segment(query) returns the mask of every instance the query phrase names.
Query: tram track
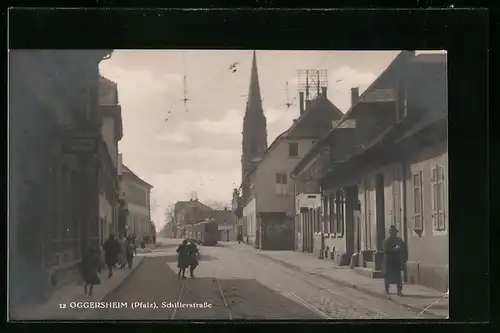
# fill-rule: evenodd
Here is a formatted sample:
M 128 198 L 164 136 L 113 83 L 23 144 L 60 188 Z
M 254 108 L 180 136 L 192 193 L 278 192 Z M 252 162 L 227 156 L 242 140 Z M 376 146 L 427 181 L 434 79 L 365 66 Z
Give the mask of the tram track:
M 366 298 L 363 294 L 356 294 L 351 290 L 347 290 L 343 287 L 339 287 L 342 291 L 336 291 L 314 280 L 321 280 L 321 278 L 316 275 L 298 272 L 292 272 L 284 266 L 278 266 L 262 258 L 258 261 L 261 270 L 262 268 L 261 264 L 262 264 L 275 271 L 277 266 L 279 270 L 279 271 L 293 278 L 327 293 L 332 296 L 336 303 L 348 304 L 362 311 L 365 317 L 370 317 L 387 318 L 394 317 L 386 312 L 353 299 L 353 297 L 347 297 L 344 293 L 350 295 L 357 296 L 361 299 Z M 306 300 L 307 297 L 301 296 L 297 290 L 289 291 L 290 288 L 286 287 L 283 282 L 274 281 L 275 285 L 281 294 L 302 304 L 326 319 L 334 319 L 338 316 L 333 317 L 321 308 L 321 306 L 313 305 L 312 302 Z M 253 260 L 244 260 L 250 265 L 257 265 Z M 405 312 L 412 313 L 408 309 L 404 308 Z M 368 304 L 373 303 L 372 299 Z M 332 284 L 328 280 L 327 283 Z M 417 318 L 416 313 L 414 318 Z M 242 258 L 246 258 L 244 255 Z M 377 300 L 376 302 L 381 302 Z
M 226 297 L 222 288 L 219 282 L 217 273 L 217 269 L 215 265 L 213 265 L 212 276 L 212 285 L 214 290 L 220 298 L 222 300 L 223 306 L 226 310 L 228 319 L 231 320 L 233 319 L 232 311 L 228 304 Z M 193 294 L 193 291 L 189 288 L 188 283 L 188 279 L 182 279 L 180 284 L 179 291 L 176 301 L 177 304 L 181 304 L 183 300 L 183 297 L 186 293 L 186 291 Z M 175 320 L 179 312 L 176 306 L 170 316 L 170 320 Z M 191 281 L 195 283 L 196 279 L 189 279 Z

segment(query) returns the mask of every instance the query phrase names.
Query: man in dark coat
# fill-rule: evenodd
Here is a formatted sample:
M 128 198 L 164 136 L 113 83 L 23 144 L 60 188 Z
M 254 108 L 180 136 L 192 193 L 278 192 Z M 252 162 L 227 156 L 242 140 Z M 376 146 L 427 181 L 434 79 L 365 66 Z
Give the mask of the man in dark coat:
M 108 240 L 104 243 L 103 247 L 105 254 L 105 258 L 106 266 L 107 264 L 109 270 L 108 277 L 110 278 L 113 274 L 113 267 L 117 262 L 118 256 L 121 252 L 121 248 L 120 244 L 114 235 L 115 234 L 110 234 Z
M 397 284 L 397 292 L 399 296 L 402 296 L 402 272 L 408 259 L 408 253 L 406 245 L 402 239 L 396 235 L 399 233 L 395 226 L 391 226 L 389 230 L 390 235 L 384 242 L 384 273 L 385 290 L 386 294 L 389 294 L 389 289 L 391 284 Z
M 182 244 L 177 248 L 178 258 L 178 267 L 179 269 L 178 274 L 179 278 L 186 279 L 185 274 L 186 268 L 190 267 L 189 266 L 189 259 L 188 250 L 187 246 L 188 242 L 187 240 L 184 240 Z

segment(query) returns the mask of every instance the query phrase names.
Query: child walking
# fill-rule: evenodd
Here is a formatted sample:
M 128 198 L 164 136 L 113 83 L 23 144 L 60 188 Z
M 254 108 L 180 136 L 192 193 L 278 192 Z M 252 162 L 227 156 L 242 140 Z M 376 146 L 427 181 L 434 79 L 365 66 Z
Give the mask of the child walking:
M 84 295 L 92 296 L 93 286 L 100 284 L 100 280 L 98 274 L 101 270 L 101 263 L 96 249 L 92 248 L 84 255 L 81 265 L 81 273 L 85 284 L 84 287 Z

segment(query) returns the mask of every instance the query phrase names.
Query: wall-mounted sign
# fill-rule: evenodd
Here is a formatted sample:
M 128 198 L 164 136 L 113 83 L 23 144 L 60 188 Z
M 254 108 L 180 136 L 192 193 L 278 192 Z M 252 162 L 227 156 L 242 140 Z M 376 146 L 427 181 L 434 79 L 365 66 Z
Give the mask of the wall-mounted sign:
M 63 148 L 65 152 L 70 154 L 89 153 L 93 153 L 97 151 L 97 135 L 89 133 L 72 131 L 73 132 L 69 132 L 64 141 Z

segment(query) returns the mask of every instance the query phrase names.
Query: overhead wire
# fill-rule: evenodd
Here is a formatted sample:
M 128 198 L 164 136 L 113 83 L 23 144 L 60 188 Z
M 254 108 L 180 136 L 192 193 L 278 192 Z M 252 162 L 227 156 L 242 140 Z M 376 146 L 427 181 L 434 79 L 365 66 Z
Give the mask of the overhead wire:
M 200 91 L 204 90 L 204 94 L 205 93 L 209 92 L 211 88 L 215 86 L 211 83 L 218 80 L 227 70 L 229 73 L 229 69 L 226 67 L 224 67 L 210 79 L 205 81 L 199 86 L 192 90 L 196 91 L 189 96 L 196 95 Z M 171 101 L 169 104 L 169 107 L 167 107 L 168 113 L 170 117 L 173 115 L 171 108 L 171 106 L 175 101 Z M 165 117 L 160 123 L 158 128 L 155 132 L 161 131 L 165 123 Z M 187 101 L 196 102 L 200 100 L 193 98 L 187 98 L 187 92 L 188 88 L 185 86 L 186 91 L 186 95 L 183 96 L 189 100 Z M 248 52 L 245 52 L 241 55 L 241 59 L 242 58 L 252 53 Z M 183 101 L 181 99 L 176 102 Z M 234 74 L 231 71 L 230 75 Z M 208 87 L 208 89 L 204 89 Z

